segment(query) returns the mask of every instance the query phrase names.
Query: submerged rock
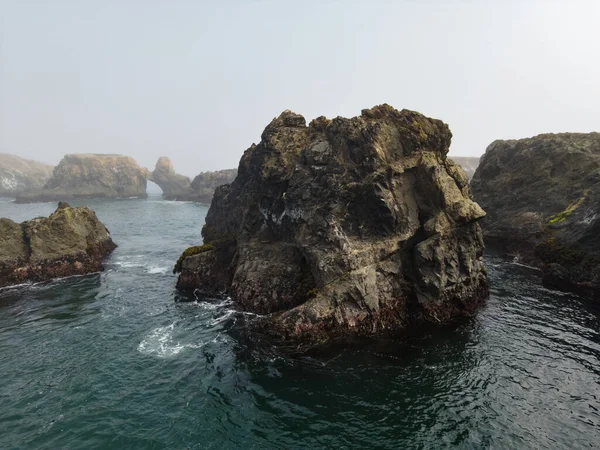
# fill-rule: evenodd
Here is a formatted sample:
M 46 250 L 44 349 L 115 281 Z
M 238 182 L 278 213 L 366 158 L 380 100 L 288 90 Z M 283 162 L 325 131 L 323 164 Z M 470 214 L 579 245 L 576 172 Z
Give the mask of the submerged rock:
M 43 186 L 51 176 L 54 168 L 53 166 L 30 160 L 24 159 L 14 155 L 4 154 L 0 154 L 0 196 L 14 196 L 26 192 L 42 188 Z
M 147 170 L 140 167 L 133 158 L 127 156 L 103 154 L 68 154 L 63 158 L 55 169 L 52 176 L 41 190 L 17 196 L 16 202 L 30 202 L 67 200 L 75 198 L 115 198 L 146 197 L 146 179 L 148 175 Z
M 447 124 L 408 110 L 398 111 L 386 104 L 362 111 L 361 117 L 327 119 L 321 116 L 306 126 L 304 117 L 286 110 L 265 128 L 260 144 L 251 146 L 242 156 L 235 181 L 217 188 L 202 231 L 205 245 L 186 250 L 174 271 L 181 271 L 177 287 L 210 295 L 229 294 L 241 309 L 264 315 L 257 328 L 274 339 L 308 348 L 342 336 L 373 335 L 423 323 L 443 324 L 473 313 L 488 292 L 485 272 L 482 265 L 483 243 L 478 221 L 486 214 L 471 198 L 467 177 L 459 167 L 446 157 L 452 136 Z
M 487 149 L 471 183 L 474 196 L 488 214 L 482 225 L 486 242 L 498 247 L 511 256 L 517 256 L 526 263 L 537 265 L 544 270 L 543 282 L 547 286 L 575 292 L 596 299 L 600 297 L 600 133 L 564 133 L 560 134 L 545 134 L 526 139 L 493 142 Z
M 86 207 L 71 208 L 66 202 L 61 202 L 55 212 L 47 218 L 37 218 L 19 224 L 3 217 L 0 221 L 0 287 L 23 283 L 29 281 L 36 282 L 61 277 L 91 273 L 102 270 L 102 260 L 116 247 L 106 227 L 99 221 L 94 212 Z

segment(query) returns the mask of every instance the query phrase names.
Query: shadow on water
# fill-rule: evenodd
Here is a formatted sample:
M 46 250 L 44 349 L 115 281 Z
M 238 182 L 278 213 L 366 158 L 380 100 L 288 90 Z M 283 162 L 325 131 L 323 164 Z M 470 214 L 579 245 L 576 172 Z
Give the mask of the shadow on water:
M 17 286 L 0 290 L 0 308 L 9 308 L 8 313 L 25 317 L 27 322 L 60 320 L 65 321 L 77 320 L 83 316 L 100 312 L 100 306 L 96 304 L 96 299 L 101 287 L 102 274 L 96 273 L 91 275 L 71 277 L 40 283 Z

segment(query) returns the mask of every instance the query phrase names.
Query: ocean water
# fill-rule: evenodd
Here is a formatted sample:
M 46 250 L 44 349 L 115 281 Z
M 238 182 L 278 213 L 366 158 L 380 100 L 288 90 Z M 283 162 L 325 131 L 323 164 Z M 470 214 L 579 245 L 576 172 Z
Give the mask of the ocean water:
M 238 331 L 243 318 L 228 300 L 183 302 L 174 288 L 176 278 L 170 271 L 182 248 L 198 243 L 207 208 L 199 204 L 170 202 L 155 196 L 145 199 L 87 201 L 110 230 L 119 247 L 107 261 L 104 273 L 0 290 L 0 449 L 115 449 L 294 448 L 487 449 L 587 449 L 600 447 L 600 310 L 574 296 L 541 288 L 536 271 L 508 261 L 486 257 L 492 295 L 476 316 L 455 327 L 362 343 L 317 357 L 292 359 L 245 341 Z M 16 205 L 0 198 L 0 216 L 20 221 L 53 212 L 54 204 Z

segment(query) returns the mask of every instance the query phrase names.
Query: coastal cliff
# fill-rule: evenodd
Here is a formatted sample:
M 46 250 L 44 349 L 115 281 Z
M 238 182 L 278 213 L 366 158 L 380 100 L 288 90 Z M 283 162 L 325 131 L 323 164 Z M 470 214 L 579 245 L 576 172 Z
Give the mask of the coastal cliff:
M 17 196 L 16 202 L 58 201 L 79 198 L 115 198 L 146 197 L 146 186 L 147 170 L 140 167 L 133 158 L 127 156 L 104 154 L 67 154 L 59 163 L 54 170 L 52 177 L 45 184 L 42 189 Z
M 465 171 L 446 157 L 452 136 L 446 123 L 406 110 L 398 111 L 388 105 L 379 105 L 353 118 L 315 119 L 307 126 L 303 116 L 286 110 L 265 128 L 260 144 L 251 146 L 243 155 L 234 182 L 217 188 L 202 231 L 205 244 L 185 250 L 173 271 L 180 272 L 178 287 L 211 296 L 229 294 L 240 309 L 265 315 L 254 322 L 254 329 L 274 340 L 306 349 L 346 336 L 370 336 L 424 323 L 443 324 L 472 314 L 487 295 L 487 279 L 482 265 L 483 243 L 478 221 L 486 214 L 472 199 Z
M 22 193 L 42 188 L 43 186 L 51 176 L 54 168 L 53 166 L 7 154 L 0 154 L 0 196 L 15 196 Z
M 102 260 L 116 247 L 106 227 L 99 221 L 94 212 L 86 207 L 72 208 L 67 204 L 61 202 L 55 212 L 46 218 L 38 218 L 18 224 L 4 217 L 0 221 L 0 287 L 29 282 L 38 282 L 54 278 L 92 273 L 103 269 Z
M 546 286 L 574 292 L 598 300 L 600 296 L 600 175 L 600 133 L 564 133 L 560 134 L 544 134 L 532 138 L 494 142 L 488 147 L 472 180 L 473 195 L 488 214 L 482 224 L 485 240 L 507 254 L 544 269 L 543 281 Z

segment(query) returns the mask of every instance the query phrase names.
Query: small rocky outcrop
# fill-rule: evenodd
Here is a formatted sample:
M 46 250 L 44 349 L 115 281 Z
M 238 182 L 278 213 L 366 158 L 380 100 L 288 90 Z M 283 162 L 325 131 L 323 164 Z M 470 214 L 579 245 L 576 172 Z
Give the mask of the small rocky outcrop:
M 365 110 L 356 118 L 315 119 L 307 126 L 303 116 L 286 110 L 265 128 L 260 144 L 251 146 L 242 156 L 235 181 L 217 188 L 202 231 L 205 244 L 185 251 L 177 264 L 178 287 L 209 295 L 229 294 L 240 309 L 264 315 L 255 321 L 253 329 L 304 350 L 344 336 L 370 336 L 424 323 L 443 324 L 472 314 L 488 292 L 482 257 L 484 247 L 478 221 L 486 214 L 471 198 L 467 177 L 461 168 L 446 157 L 452 137 L 445 123 L 408 110 L 398 111 L 386 104 Z
M 511 256 L 516 256 L 526 263 L 537 265 L 544 270 L 543 282 L 547 286 L 575 292 L 598 300 L 600 296 L 600 134 L 563 133 L 559 134 L 545 134 L 522 140 L 495 141 L 488 147 L 472 180 L 472 186 L 474 197 L 488 214 L 482 224 L 486 243 L 492 244 Z
M 456 164 L 460 165 L 467 175 L 470 181 L 471 180 L 479 164 L 480 157 L 471 157 L 449 156 Z
M 189 178 L 185 176 L 177 174 L 169 158 L 165 157 L 160 157 L 156 164 L 154 171 L 149 174 L 149 180 L 157 184 L 163 192 L 163 197 L 172 200 L 188 200 L 193 194 L 191 186 L 191 182 Z
M 0 196 L 7 196 L 12 197 L 22 193 L 42 188 L 47 181 L 51 176 L 54 168 L 53 166 L 30 160 L 21 158 L 17 156 L 8 154 L 0 154 Z
M 41 190 L 17 196 L 16 202 L 58 201 L 79 198 L 115 198 L 146 197 L 146 186 L 147 170 L 140 167 L 133 158 L 127 156 L 103 154 L 68 154 L 60 162 L 54 170 L 53 174 Z
M 54 278 L 91 273 L 102 270 L 102 260 L 116 247 L 106 227 L 99 221 L 94 212 L 86 207 L 73 208 L 62 201 L 56 211 L 47 218 L 38 218 L 18 224 L 4 217 L 0 221 L 0 287 L 30 282 L 38 282 Z
M 210 204 L 217 187 L 231 183 L 236 177 L 237 173 L 237 169 L 226 169 L 224 170 L 203 172 L 196 176 L 191 184 L 193 192 L 192 200 L 197 202 Z

